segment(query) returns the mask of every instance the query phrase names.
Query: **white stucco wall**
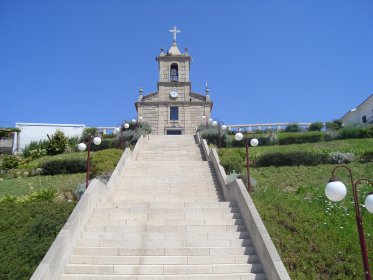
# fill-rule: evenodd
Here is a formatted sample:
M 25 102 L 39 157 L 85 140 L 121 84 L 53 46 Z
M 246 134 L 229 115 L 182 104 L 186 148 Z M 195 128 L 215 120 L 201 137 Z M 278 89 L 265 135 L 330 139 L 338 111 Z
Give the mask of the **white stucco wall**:
M 55 124 L 33 123 L 16 123 L 16 128 L 19 128 L 21 131 L 19 139 L 19 146 L 21 151 L 28 144 L 32 141 L 46 140 L 48 138 L 47 134 L 51 137 L 58 129 L 64 132 L 65 136 L 70 137 L 76 136 L 80 136 L 86 126 L 83 124 Z

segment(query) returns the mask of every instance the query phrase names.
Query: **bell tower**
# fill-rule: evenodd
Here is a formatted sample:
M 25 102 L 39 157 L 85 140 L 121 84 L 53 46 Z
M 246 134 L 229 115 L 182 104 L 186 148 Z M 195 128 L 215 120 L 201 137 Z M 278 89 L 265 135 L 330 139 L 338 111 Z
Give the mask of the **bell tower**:
M 138 100 L 135 104 L 138 114 L 138 119 L 141 116 L 142 121 L 150 124 L 152 128 L 152 134 L 194 134 L 197 126 L 203 123 L 203 120 L 210 118 L 211 110 L 213 104 L 206 89 L 206 96 L 192 92 L 190 78 L 190 65 L 191 59 L 187 47 L 182 54 L 177 45 L 177 33 L 182 32 L 175 27 L 169 31 L 173 33 L 173 42 L 166 54 L 162 48 L 159 55 L 155 58 L 158 63 L 159 78 L 157 84 L 157 91 L 143 96 L 141 91 Z

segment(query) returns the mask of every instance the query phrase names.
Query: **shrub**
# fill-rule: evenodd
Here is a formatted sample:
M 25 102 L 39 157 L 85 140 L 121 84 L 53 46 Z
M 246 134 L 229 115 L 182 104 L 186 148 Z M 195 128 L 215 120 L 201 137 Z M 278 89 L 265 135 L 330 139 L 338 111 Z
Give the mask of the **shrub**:
M 7 155 L 2 158 L 2 162 L 1 169 L 7 170 L 11 169 L 15 169 L 16 168 L 20 165 L 22 161 L 19 157 L 11 155 Z
M 373 151 L 367 151 L 363 153 L 362 153 L 360 157 L 360 161 L 364 163 L 373 162 Z
M 254 162 L 254 167 L 261 167 L 276 166 L 274 167 L 283 166 L 294 166 L 305 165 L 305 166 L 312 165 L 310 166 L 319 164 L 328 163 L 329 159 L 328 153 L 323 152 L 295 151 L 289 152 L 271 152 L 260 155 Z
M 31 141 L 30 144 L 26 145 L 24 149 L 22 150 L 23 156 L 28 157 L 32 156 L 31 153 L 31 151 L 38 150 L 46 150 L 48 146 L 48 140 L 41 140 L 39 141 Z
M 41 165 L 43 175 L 69 174 L 76 173 L 86 172 L 86 160 L 78 158 L 74 158 L 70 159 L 66 159 L 60 160 L 58 159 L 45 162 Z
M 55 155 L 64 153 L 67 146 L 67 139 L 62 131 L 58 130 L 57 130 L 48 143 L 47 150 L 47 154 L 50 155 Z
M 143 134 L 150 134 L 152 131 L 150 124 L 146 123 L 141 123 L 140 126 L 140 128 L 143 132 Z
M 342 126 L 342 122 L 339 120 L 335 120 L 331 122 L 326 122 L 326 128 L 329 130 L 339 130 Z
M 242 171 L 245 166 L 245 163 L 241 156 L 237 153 L 233 152 L 229 152 L 223 157 L 221 157 L 221 161 L 220 162 L 228 174 L 232 173 L 234 171 L 238 172 L 238 173 Z
M 91 144 L 91 148 L 90 146 L 91 151 L 100 151 L 105 149 L 109 149 L 116 148 L 118 145 L 118 139 L 116 138 L 103 138 L 100 144 L 100 145 Z
M 278 139 L 279 144 L 282 145 L 298 144 L 320 142 L 324 140 L 324 135 L 326 134 L 322 132 L 312 131 L 314 132 L 310 132 L 290 133 L 280 133 Z
M 218 145 L 218 129 L 214 127 L 211 127 L 207 128 L 206 130 L 206 128 L 200 132 L 201 137 L 207 141 L 210 144 Z M 222 147 L 226 147 L 230 137 L 228 137 L 227 133 L 221 131 L 220 135 L 221 137 L 221 143 Z
M 292 124 L 288 125 L 285 129 L 285 132 L 300 132 L 301 130 L 298 124 Z
M 373 131 L 370 127 L 366 126 L 352 125 L 351 126 L 347 126 L 343 128 L 339 131 L 341 140 L 342 139 L 361 138 L 368 138 L 373 137 Z
M 321 122 L 313 122 L 315 123 L 311 123 L 308 129 L 310 131 L 321 131 L 321 130 L 323 127 L 323 123 Z
M 91 162 L 92 166 L 91 171 L 91 176 L 94 177 L 98 176 L 106 172 L 112 172 L 115 168 L 117 164 L 121 157 L 123 151 L 119 149 L 109 149 L 105 150 L 96 152 L 92 155 Z
M 97 135 L 98 135 L 98 129 L 94 127 L 90 128 L 85 128 L 83 132 L 81 137 L 81 141 L 87 142 L 88 141 L 93 137 Z

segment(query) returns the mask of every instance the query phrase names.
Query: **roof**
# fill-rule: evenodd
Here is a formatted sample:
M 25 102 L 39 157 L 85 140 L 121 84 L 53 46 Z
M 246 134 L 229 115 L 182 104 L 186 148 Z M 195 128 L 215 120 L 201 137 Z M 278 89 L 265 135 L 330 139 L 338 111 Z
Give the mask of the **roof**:
M 181 55 L 181 53 L 177 46 L 176 42 L 174 41 L 168 52 L 168 54 L 173 55 Z
M 345 114 L 339 119 L 343 120 L 344 119 L 353 112 L 355 112 L 357 110 L 372 98 L 373 98 L 373 94 L 372 94 L 360 104 L 355 108 L 353 108 Z

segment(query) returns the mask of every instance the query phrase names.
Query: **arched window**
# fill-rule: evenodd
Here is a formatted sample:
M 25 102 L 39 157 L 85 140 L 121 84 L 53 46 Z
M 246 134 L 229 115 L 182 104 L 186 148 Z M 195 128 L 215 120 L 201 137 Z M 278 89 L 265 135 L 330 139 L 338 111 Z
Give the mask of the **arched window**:
M 170 67 L 170 81 L 178 81 L 178 64 L 176 63 L 172 63 Z

